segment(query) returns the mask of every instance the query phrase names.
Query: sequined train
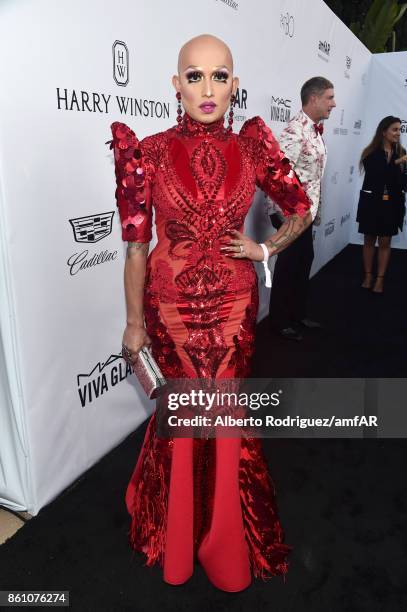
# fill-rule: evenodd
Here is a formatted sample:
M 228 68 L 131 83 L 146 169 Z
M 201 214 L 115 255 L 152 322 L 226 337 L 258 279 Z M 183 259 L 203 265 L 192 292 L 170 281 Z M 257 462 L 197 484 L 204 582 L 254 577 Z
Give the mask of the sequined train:
M 224 128 L 223 120 L 208 124 L 198 123 L 186 114 L 179 126 L 140 141 L 127 125 L 117 122 L 112 124 L 117 189 L 116 196 L 122 227 L 122 239 L 148 243 L 152 236 L 152 213 L 154 205 L 157 241 L 147 260 L 144 305 L 146 328 L 152 340 L 152 351 L 166 378 L 243 378 L 248 376 L 253 350 L 258 301 L 257 277 L 252 261 L 226 257 L 220 249 L 232 228 L 241 231 L 257 186 L 276 201 L 286 216 L 308 214 L 309 202 L 296 176 L 269 129 L 258 116 L 246 122 L 238 136 Z M 126 492 L 126 506 L 131 517 L 130 542 L 133 549 L 144 553 L 148 567 L 158 562 L 164 569 L 164 581 L 180 585 L 192 575 L 195 559 L 199 560 L 212 584 L 225 591 L 239 591 L 250 585 L 252 574 L 264 579 L 287 572 L 289 547 L 283 542 L 283 534 L 277 513 L 274 486 L 267 467 L 260 440 L 256 438 L 226 439 L 159 438 L 156 433 L 156 416 L 155 412 L 150 419 L 142 448 Z

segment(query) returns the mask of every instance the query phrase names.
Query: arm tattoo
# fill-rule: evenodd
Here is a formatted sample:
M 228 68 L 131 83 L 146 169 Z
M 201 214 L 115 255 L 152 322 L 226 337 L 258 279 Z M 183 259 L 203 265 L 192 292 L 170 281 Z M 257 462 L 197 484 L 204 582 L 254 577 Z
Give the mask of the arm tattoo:
M 308 225 L 305 217 L 299 217 L 295 215 L 286 221 L 272 238 L 265 240 L 265 243 L 268 248 L 272 248 L 275 254 L 282 250 L 292 242 L 305 230 Z
M 147 243 L 129 241 L 128 243 L 127 250 L 127 258 L 131 257 L 132 250 L 141 251 L 146 254 L 148 251 L 149 244 Z

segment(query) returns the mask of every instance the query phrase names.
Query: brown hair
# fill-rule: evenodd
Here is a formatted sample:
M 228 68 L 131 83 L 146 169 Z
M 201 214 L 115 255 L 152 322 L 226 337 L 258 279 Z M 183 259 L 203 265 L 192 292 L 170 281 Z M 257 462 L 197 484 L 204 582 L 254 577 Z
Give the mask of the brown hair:
M 392 116 L 385 116 L 379 123 L 376 129 L 375 135 L 369 145 L 366 146 L 361 155 L 359 165 L 361 172 L 364 168 L 363 163 L 364 159 L 373 152 L 383 147 L 383 132 L 389 128 L 392 124 L 397 123 L 401 123 L 400 118 Z M 405 154 L 405 150 L 400 143 L 395 143 L 393 150 L 400 156 Z
M 301 89 L 301 101 L 303 106 L 309 102 L 311 95 L 320 95 L 326 90 L 334 87 L 332 83 L 324 77 L 318 76 L 311 78 L 304 83 Z

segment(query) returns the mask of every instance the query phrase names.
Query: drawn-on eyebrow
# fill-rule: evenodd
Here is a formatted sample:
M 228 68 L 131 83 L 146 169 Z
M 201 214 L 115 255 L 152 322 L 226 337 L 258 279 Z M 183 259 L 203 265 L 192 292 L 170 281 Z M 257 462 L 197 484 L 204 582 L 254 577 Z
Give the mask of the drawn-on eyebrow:
M 202 68 L 198 66 L 189 65 L 184 71 L 185 72 L 191 69 L 198 70 L 202 71 Z M 231 71 L 230 70 L 227 66 L 223 65 L 215 67 L 214 66 L 214 70 L 218 70 L 223 68 L 227 70 L 227 71 Z

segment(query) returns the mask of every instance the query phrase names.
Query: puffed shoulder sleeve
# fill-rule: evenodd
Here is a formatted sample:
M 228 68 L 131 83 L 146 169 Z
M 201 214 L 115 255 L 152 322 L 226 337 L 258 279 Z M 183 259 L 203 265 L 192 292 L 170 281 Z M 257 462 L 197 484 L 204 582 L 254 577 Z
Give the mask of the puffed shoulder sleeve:
M 296 214 L 303 217 L 309 211 L 311 204 L 303 188 L 299 179 L 293 170 L 288 159 L 280 149 L 279 145 L 271 131 L 260 117 L 255 117 L 245 122 L 240 132 L 240 136 L 249 138 L 252 142 L 252 152 L 256 173 L 256 183 L 281 209 L 286 217 Z
M 111 125 L 113 139 L 107 143 L 114 152 L 115 173 L 117 185 L 115 195 L 122 228 L 122 237 L 123 241 L 148 242 L 152 239 L 152 213 L 151 186 L 154 174 L 154 164 L 145 141 L 139 142 L 134 132 L 125 123 L 115 122 Z

